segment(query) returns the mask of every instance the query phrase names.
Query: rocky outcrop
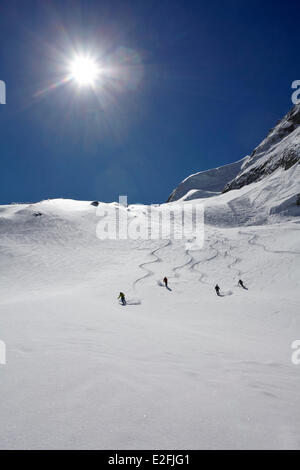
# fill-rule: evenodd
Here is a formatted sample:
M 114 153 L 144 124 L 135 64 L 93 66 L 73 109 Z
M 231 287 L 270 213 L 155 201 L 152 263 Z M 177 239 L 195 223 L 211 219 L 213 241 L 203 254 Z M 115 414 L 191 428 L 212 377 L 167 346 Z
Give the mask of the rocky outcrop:
M 265 140 L 253 151 L 248 160 L 243 167 L 241 172 L 231 181 L 224 186 L 223 193 L 234 189 L 238 189 L 244 186 L 260 180 L 280 168 L 288 170 L 295 165 L 300 163 L 300 105 L 296 105 L 269 133 Z

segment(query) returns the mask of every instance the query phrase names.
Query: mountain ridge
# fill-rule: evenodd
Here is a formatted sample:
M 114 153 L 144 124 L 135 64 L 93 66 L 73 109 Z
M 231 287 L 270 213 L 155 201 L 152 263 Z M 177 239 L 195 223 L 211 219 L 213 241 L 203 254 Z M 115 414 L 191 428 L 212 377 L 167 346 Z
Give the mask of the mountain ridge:
M 193 199 L 199 199 L 216 196 L 216 197 L 233 190 L 237 190 L 265 179 L 281 168 L 285 171 L 289 171 L 295 165 L 300 163 L 300 105 L 295 105 L 269 132 L 265 139 L 248 155 L 236 162 L 213 169 L 202 171 L 189 176 L 182 181 L 173 191 L 166 202 L 172 202 L 180 200 L 185 201 Z M 295 182 L 299 181 L 298 170 L 294 177 Z M 300 197 L 298 191 L 292 196 Z M 284 181 L 289 178 L 282 177 Z

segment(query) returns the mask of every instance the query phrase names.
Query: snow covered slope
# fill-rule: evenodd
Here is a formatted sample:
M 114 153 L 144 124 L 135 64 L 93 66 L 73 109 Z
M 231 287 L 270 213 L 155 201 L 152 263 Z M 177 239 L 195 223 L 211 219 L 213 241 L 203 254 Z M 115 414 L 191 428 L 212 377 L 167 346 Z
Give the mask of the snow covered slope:
M 243 186 L 241 189 L 229 191 L 223 194 L 203 201 L 205 206 L 205 217 L 206 223 L 213 224 L 217 226 L 233 226 L 271 224 L 289 220 L 300 216 L 300 206 L 299 202 L 300 186 L 300 165 L 296 164 L 288 170 L 281 167 L 263 179 L 254 183 Z
M 239 172 L 245 159 L 240 160 L 240 161 L 213 169 L 200 172 L 186 178 L 171 194 L 167 202 L 173 202 L 179 200 L 179 199 L 186 200 L 211 197 L 222 192 L 226 183 L 235 177 Z
M 299 424 L 300 414 L 299 397 L 300 367 L 292 364 L 292 341 L 299 339 L 300 325 L 300 217 L 293 217 L 289 222 L 279 214 L 280 222 L 262 226 L 236 227 L 234 192 L 242 199 L 244 188 L 205 200 L 212 223 L 205 226 L 205 242 L 202 249 L 189 249 L 185 240 L 170 238 L 154 240 L 100 240 L 96 237 L 97 209 L 86 201 L 52 200 L 30 205 L 0 206 L 0 339 L 7 344 L 7 365 L 0 365 L 0 448 L 5 449 L 73 449 L 126 449 L 149 448 L 175 449 L 300 448 Z M 137 205 L 126 208 L 131 222 L 147 211 L 147 207 Z M 126 308 L 118 304 L 117 295 L 122 289 L 128 300 Z M 116 204 L 102 204 L 109 222 Z M 161 286 L 161 279 L 166 275 L 169 279 L 170 290 Z M 241 276 L 249 290 L 238 288 L 237 282 Z M 222 297 L 215 296 L 214 285 L 219 282 Z M 164 213 L 171 205 L 165 204 L 156 209 Z M 203 203 L 196 200 L 182 204 Z
M 184 201 L 212 197 L 212 201 L 205 201 L 207 222 L 225 225 L 254 224 L 271 223 L 278 219 L 278 215 L 289 218 L 300 215 L 300 105 L 296 105 L 270 132 L 266 139 L 248 156 L 234 164 L 224 166 L 219 168 L 198 173 L 185 179 L 171 195 L 168 202 L 179 200 Z M 215 208 L 216 204 L 223 207 L 224 212 L 221 220 L 215 216 Z M 229 197 L 219 194 L 230 192 Z

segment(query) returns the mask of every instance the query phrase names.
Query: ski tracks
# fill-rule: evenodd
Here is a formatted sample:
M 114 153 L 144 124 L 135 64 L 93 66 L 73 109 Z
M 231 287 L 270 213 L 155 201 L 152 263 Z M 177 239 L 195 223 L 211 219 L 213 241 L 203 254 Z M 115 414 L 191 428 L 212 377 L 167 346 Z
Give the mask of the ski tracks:
M 177 271 L 182 269 L 190 265 L 194 260 L 194 259 L 190 253 L 188 249 L 187 250 L 186 248 L 185 253 L 188 257 L 188 260 L 183 264 L 173 267 L 172 270 L 174 274 L 175 277 L 179 277 L 179 273 L 178 275 Z
M 231 262 L 227 264 L 227 268 L 233 272 L 235 277 L 241 277 L 244 273 L 241 269 L 237 268 L 237 264 L 243 260 L 231 252 L 238 247 L 232 245 L 231 240 L 225 237 L 221 237 L 216 233 L 213 234 L 215 239 L 210 242 L 208 249 L 213 251 L 212 255 L 204 259 L 196 260 L 189 249 L 184 249 L 186 257 L 187 255 L 187 260 L 182 264 L 174 266 L 171 270 L 176 278 L 180 277 L 179 271 L 188 267 L 190 271 L 201 274 L 197 281 L 209 286 L 212 283 L 204 278 L 209 278 L 208 274 L 202 270 L 198 269 L 200 265 L 211 262 L 217 258 L 220 257 L 226 258 L 228 256 L 232 258 Z M 154 260 L 143 262 L 137 266 L 145 272 L 145 274 L 134 281 L 132 285 L 134 289 L 137 284 L 153 275 L 155 273 L 148 267 L 155 263 L 161 262 L 162 260 L 158 254 L 160 250 L 164 249 L 171 245 L 172 242 L 170 238 L 167 242 L 150 251 L 149 256 L 154 257 Z M 251 245 L 255 245 L 259 246 L 267 252 L 299 254 L 298 252 L 269 250 L 266 246 L 261 243 L 257 243 L 258 236 L 256 234 L 239 231 L 239 234 L 248 236 L 248 243 Z M 223 249 L 217 246 L 221 244 L 225 248 Z
M 260 237 L 256 234 L 254 234 L 252 233 L 250 238 L 248 239 L 248 243 L 253 246 L 257 246 L 262 248 L 265 252 L 277 254 L 283 254 L 300 255 L 300 252 L 285 250 L 271 250 L 266 247 L 267 246 L 262 243 L 258 243 L 257 240 L 260 240 Z M 241 234 L 245 234 L 246 233 L 240 232 Z
M 155 259 L 151 261 L 144 262 L 138 265 L 139 268 L 145 271 L 146 271 L 144 275 L 135 280 L 132 285 L 134 289 L 136 285 L 143 280 L 146 279 L 154 274 L 152 270 L 148 269 L 147 266 L 152 264 L 161 262 L 162 261 L 160 257 L 157 254 L 160 250 L 165 248 L 171 245 L 171 240 L 168 240 L 167 242 L 151 251 L 150 250 L 149 256 L 153 256 Z
M 198 278 L 198 281 L 204 284 L 209 285 L 211 283 L 204 281 L 204 277 L 208 277 L 206 273 L 195 268 L 198 266 L 202 263 L 210 262 L 211 261 L 219 256 L 220 254 L 219 250 L 215 247 L 219 242 L 219 240 L 216 240 L 208 247 L 216 252 L 213 255 L 208 258 L 203 259 L 196 261 L 192 264 L 190 268 L 191 270 L 199 273 L 200 274 L 200 278 Z

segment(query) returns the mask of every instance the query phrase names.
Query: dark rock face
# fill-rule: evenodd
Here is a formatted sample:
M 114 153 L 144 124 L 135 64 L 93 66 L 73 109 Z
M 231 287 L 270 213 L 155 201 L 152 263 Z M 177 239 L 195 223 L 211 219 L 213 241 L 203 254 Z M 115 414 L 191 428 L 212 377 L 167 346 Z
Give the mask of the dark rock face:
M 174 196 L 176 192 L 176 189 L 174 189 L 168 198 L 166 202 L 167 202 L 167 203 L 172 201 Z
M 278 166 L 282 166 L 286 171 L 297 163 L 300 164 L 300 160 L 299 157 L 296 152 L 295 149 L 291 148 L 290 148 L 283 150 L 283 154 Z
M 226 184 L 222 192 L 227 192 L 233 189 L 239 189 L 244 186 L 260 180 L 266 176 L 272 173 L 281 167 L 287 170 L 296 164 L 300 162 L 300 141 L 284 148 L 279 153 L 272 149 L 300 126 L 300 105 L 296 105 L 276 126 L 275 128 L 271 129 L 267 137 L 252 153 L 242 172 L 233 180 Z M 270 152 L 270 157 L 261 164 L 259 164 L 259 159 Z
M 91 205 L 96 207 L 100 204 L 99 203 L 98 201 L 94 201 L 90 203 L 92 204 Z
M 239 189 L 244 186 L 260 180 L 266 176 L 272 173 L 279 168 L 282 167 L 287 170 L 297 163 L 300 164 L 300 160 L 297 156 L 293 149 L 287 149 L 283 152 L 282 156 L 275 164 L 268 168 L 268 162 L 266 162 L 260 166 L 256 166 L 253 170 L 249 170 L 243 177 L 238 178 L 227 184 L 222 192 L 224 193 L 229 191 L 233 189 Z

